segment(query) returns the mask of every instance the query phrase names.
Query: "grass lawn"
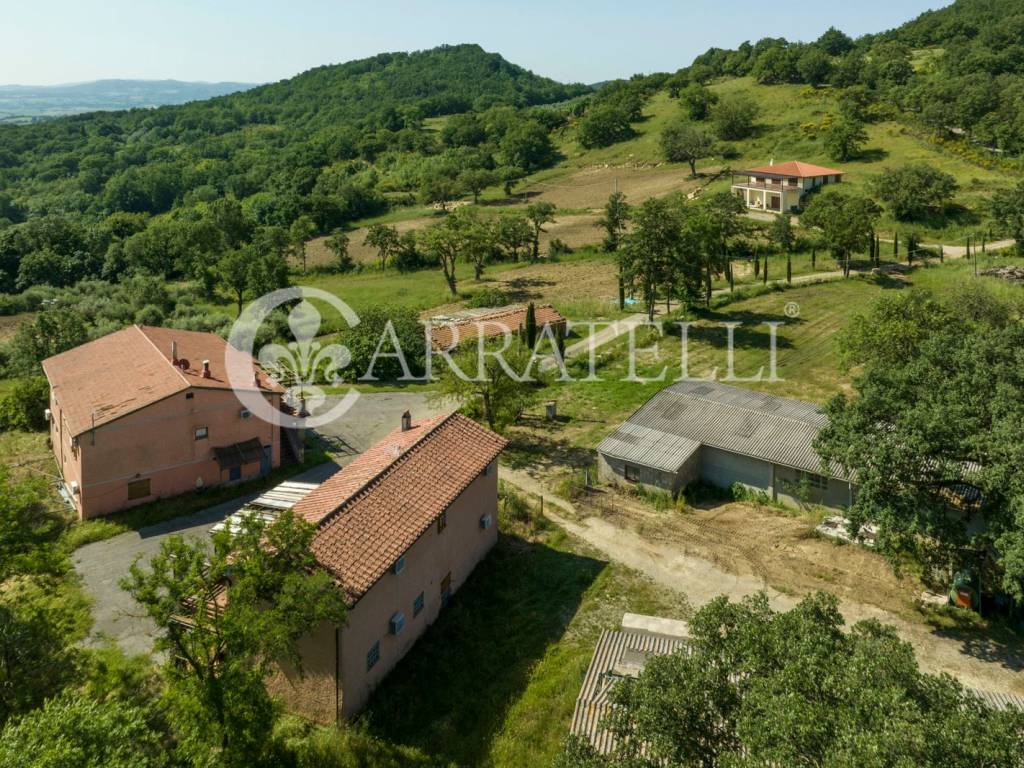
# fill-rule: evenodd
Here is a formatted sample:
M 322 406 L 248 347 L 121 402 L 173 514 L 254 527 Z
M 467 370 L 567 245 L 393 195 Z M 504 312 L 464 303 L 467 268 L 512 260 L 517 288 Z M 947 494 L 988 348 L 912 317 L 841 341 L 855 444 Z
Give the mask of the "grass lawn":
M 728 382 L 727 323 L 741 322 L 734 332 L 734 385 L 822 404 L 837 392 L 850 389 L 850 377 L 840 370 L 835 336 L 854 315 L 868 311 L 873 301 L 886 293 L 920 285 L 940 293 L 973 278 L 974 264 L 961 259 L 919 267 L 904 278 L 874 278 L 866 276 L 789 288 L 752 289 L 755 295 L 740 291 L 738 297 L 720 296 L 711 309 L 694 312 L 688 318 L 696 323 L 688 332 L 688 372 L 690 377 L 707 377 L 717 368 L 716 378 Z M 664 380 L 643 383 L 623 380 L 628 376 L 628 340 L 626 336 L 598 350 L 597 357 L 599 382 L 576 381 L 555 383 L 547 396 L 558 401 L 559 413 L 569 421 L 556 429 L 551 438 L 589 449 L 650 397 L 681 375 L 681 341 L 678 335 L 658 337 L 654 329 L 642 329 L 636 333 L 637 377 L 654 378 L 667 366 Z M 771 334 L 767 322 L 782 323 L 777 329 L 777 381 L 742 381 L 764 367 L 765 378 L 769 374 Z M 981 277 L 1008 294 L 1022 295 L 1021 287 Z M 979 258 L 979 268 L 1015 261 L 990 255 Z M 583 377 L 585 360 L 577 360 L 575 374 Z
M 689 613 L 685 599 L 620 566 L 603 561 L 560 530 L 542 521 L 534 527 L 512 522 L 504 512 L 499 516 L 502 532 L 497 545 L 461 589 L 443 615 L 382 684 L 360 722 L 371 733 L 394 743 L 416 747 L 444 764 L 519 767 L 549 765 L 567 734 L 575 701 L 600 631 L 617 627 L 625 610 L 684 618 Z

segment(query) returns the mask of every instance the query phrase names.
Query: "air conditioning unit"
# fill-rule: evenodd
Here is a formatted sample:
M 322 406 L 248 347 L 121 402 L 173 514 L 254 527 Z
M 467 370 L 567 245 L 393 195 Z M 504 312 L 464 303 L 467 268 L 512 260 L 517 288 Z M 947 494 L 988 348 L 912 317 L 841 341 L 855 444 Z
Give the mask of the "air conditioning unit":
M 77 481 L 70 481 L 69 488 L 72 495 L 77 495 L 79 492 L 79 485 Z
M 489 529 L 492 524 L 492 515 L 488 513 L 481 516 L 479 523 L 481 529 L 485 530 Z
M 44 419 L 48 422 L 50 422 L 52 418 L 52 413 L 51 409 L 47 408 L 45 409 L 44 410 Z
M 401 555 L 395 562 L 392 567 L 392 572 L 397 575 L 397 574 L 401 573 L 405 566 L 405 557 Z
M 389 632 L 393 635 L 399 635 L 402 631 L 404 627 L 405 619 L 403 612 L 397 612 L 389 619 Z
M 240 411 L 239 415 L 241 419 L 246 419 L 250 418 L 251 414 L 250 410 L 243 407 Z

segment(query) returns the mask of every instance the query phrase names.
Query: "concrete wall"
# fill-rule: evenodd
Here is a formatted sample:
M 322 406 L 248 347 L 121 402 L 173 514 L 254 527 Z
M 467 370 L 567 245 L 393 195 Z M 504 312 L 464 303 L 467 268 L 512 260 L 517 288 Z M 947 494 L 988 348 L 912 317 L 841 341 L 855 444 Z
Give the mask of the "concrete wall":
M 279 427 L 252 416 L 241 419 L 242 405 L 231 390 L 194 388 L 166 398 L 78 436 L 76 449 L 71 449 L 62 410 L 51 395 L 53 447 L 66 484 L 76 479 L 80 489 L 76 502 L 81 518 L 97 517 L 159 498 L 174 496 L 196 489 L 198 479 L 206 487 L 229 481 L 229 471 L 221 471 L 212 449 L 257 438 L 263 446 L 271 445 L 271 467 L 280 466 Z M 128 483 L 146 478 L 150 479 L 150 496 L 129 500 Z M 258 461 L 242 467 L 241 480 L 258 475 L 261 467 Z M 193 433 L 197 427 L 207 427 L 209 437 L 197 441 Z M 271 396 L 276 411 L 279 396 Z
M 771 493 L 772 485 L 772 465 L 766 462 L 708 446 L 702 446 L 700 475 L 704 481 L 716 486 L 728 489 L 738 482 L 755 490 Z
M 809 488 L 807 498 L 800 498 L 802 473 L 794 469 L 704 445 L 675 473 L 667 472 L 634 465 L 639 483 L 676 493 L 698 479 L 727 490 L 738 482 L 754 491 L 763 493 L 773 500 L 795 507 L 808 502 L 836 509 L 849 506 L 857 489 L 851 490 L 847 482 L 827 477 L 827 485 L 824 489 Z M 625 461 L 598 454 L 598 477 L 601 482 L 620 485 L 631 485 L 625 478 Z
M 602 482 L 620 485 L 631 485 L 637 482 L 645 486 L 656 488 L 675 494 L 698 478 L 700 470 L 700 454 L 705 449 L 701 448 L 692 455 L 680 468 L 678 472 L 670 472 L 630 463 L 637 479 L 632 481 L 626 479 L 626 461 L 598 453 L 598 479 Z
M 804 473 L 789 467 L 775 465 L 775 498 L 779 501 L 790 506 L 800 506 L 807 503 L 833 508 L 848 507 L 852 502 L 852 491 L 849 483 L 833 478 L 825 478 L 826 488 L 820 488 L 802 483 Z M 806 491 L 806 497 L 802 496 Z

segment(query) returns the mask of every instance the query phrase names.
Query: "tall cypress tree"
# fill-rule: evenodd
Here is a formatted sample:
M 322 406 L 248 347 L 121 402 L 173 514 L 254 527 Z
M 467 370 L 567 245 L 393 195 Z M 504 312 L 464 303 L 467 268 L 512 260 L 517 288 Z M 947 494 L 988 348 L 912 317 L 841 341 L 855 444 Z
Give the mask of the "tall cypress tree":
M 537 327 L 534 302 L 530 302 L 528 305 L 524 324 L 525 326 L 526 342 L 529 349 L 534 349 L 537 338 Z

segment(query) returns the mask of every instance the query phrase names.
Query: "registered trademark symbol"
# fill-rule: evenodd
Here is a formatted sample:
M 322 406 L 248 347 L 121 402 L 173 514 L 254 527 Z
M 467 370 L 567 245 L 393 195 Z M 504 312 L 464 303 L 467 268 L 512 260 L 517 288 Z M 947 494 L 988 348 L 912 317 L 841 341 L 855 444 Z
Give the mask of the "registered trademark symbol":
M 790 318 L 795 318 L 799 317 L 800 313 L 800 307 L 798 303 L 793 301 L 786 303 L 784 310 L 785 315 Z

